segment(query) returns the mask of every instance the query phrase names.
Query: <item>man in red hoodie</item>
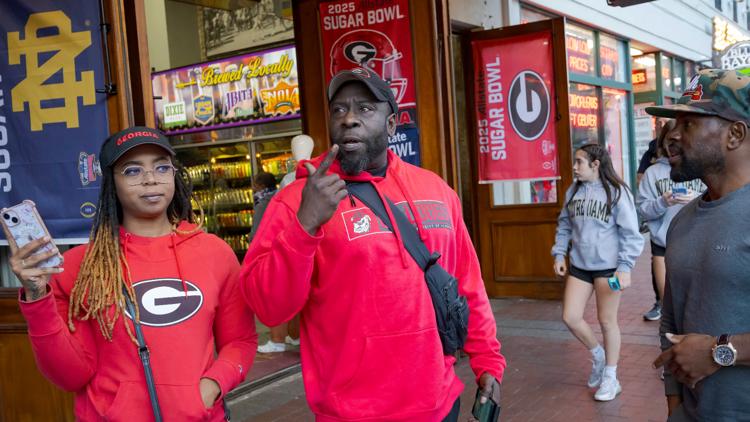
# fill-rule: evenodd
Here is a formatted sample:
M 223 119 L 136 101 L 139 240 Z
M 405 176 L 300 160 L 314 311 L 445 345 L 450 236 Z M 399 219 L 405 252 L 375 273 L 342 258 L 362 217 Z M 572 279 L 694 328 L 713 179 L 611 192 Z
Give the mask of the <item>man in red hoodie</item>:
M 388 211 L 396 232 L 391 232 L 366 205 L 347 193 L 345 181 L 372 183 L 379 195 L 390 199 L 409 217 L 429 250 L 441 253 L 440 264 L 459 280 L 459 293 L 467 297 L 470 310 L 468 333 L 464 348 L 484 396 L 497 389 L 506 365 L 496 335 L 496 326 L 481 277 L 479 263 L 463 221 L 459 198 L 436 174 L 405 163 L 388 149 L 388 136 L 395 134 L 397 104 L 387 84 L 369 69 L 357 69 L 336 74 L 328 88 L 331 134 L 334 145 L 328 153 L 300 166 L 297 180 L 276 195 L 269 204 L 266 215 L 245 258 L 240 276 L 242 293 L 263 323 L 272 326 L 287 321 L 301 311 L 301 339 L 302 367 L 308 401 L 319 422 L 364 420 L 426 422 L 458 419 L 458 398 L 464 386 L 454 372 L 455 357 L 444 355 L 431 299 L 423 272 L 404 247 L 392 214 Z

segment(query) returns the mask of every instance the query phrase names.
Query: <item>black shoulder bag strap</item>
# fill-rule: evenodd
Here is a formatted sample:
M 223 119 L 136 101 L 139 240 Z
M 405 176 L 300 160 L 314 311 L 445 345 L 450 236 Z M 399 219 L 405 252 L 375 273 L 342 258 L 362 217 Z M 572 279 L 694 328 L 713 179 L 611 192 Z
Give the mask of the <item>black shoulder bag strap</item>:
M 388 198 L 386 198 L 393 214 L 400 232 L 405 248 L 424 272 L 440 258 L 440 253 L 430 253 L 426 246 L 420 238 L 417 230 L 409 221 L 406 215 Z M 372 184 L 368 182 L 351 182 L 347 184 L 347 190 L 359 199 L 375 213 L 390 230 L 395 232 L 391 222 L 388 216 L 383 203 Z
M 131 316 L 134 325 L 136 337 L 138 344 L 138 351 L 144 370 L 147 385 L 150 399 L 154 416 L 156 422 L 163 422 L 162 417 L 150 362 L 150 353 L 148 347 L 145 342 L 140 322 L 135 316 L 135 309 L 128 292 L 123 284 L 123 291 L 126 302 L 127 311 Z

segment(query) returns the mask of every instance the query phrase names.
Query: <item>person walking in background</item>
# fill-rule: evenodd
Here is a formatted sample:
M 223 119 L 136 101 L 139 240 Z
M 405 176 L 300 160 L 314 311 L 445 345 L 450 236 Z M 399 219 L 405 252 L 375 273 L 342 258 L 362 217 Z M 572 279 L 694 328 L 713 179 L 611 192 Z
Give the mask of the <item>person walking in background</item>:
M 463 385 L 454 371 L 455 355 L 445 352 L 424 270 L 407 252 L 393 209 L 384 204 L 388 218 L 381 220 L 369 206 L 348 190 L 347 183 L 370 184 L 383 203 L 388 197 L 415 229 L 414 235 L 426 245 L 441 267 L 455 278 L 453 284 L 468 303 L 468 332 L 463 349 L 468 354 L 482 400 L 499 401 L 499 385 L 506 365 L 496 334 L 496 325 L 482 279 L 478 260 L 464 223 L 458 196 L 438 175 L 404 162 L 388 148 L 388 139 L 396 130 L 398 105 L 388 84 L 370 69 L 360 68 L 335 74 L 328 88 L 332 150 L 300 165 L 297 180 L 282 190 L 269 203 L 267 215 L 245 257 L 241 276 L 244 297 L 264 323 L 274 326 L 302 312 L 301 343 L 302 373 L 309 404 L 318 422 L 375 420 L 414 422 L 457 421 Z
M 683 206 L 702 193 L 705 187 L 699 179 L 678 183 L 671 180 L 670 175 L 671 169 L 664 146 L 665 137 L 675 126 L 674 120 L 669 120 L 663 127 L 657 139 L 656 157 L 657 161 L 647 169 L 640 183 L 637 198 L 638 210 L 641 216 L 648 225 L 651 234 L 652 272 L 657 284 L 658 294 L 658 300 L 655 306 L 657 315 L 646 314 L 644 318 L 648 320 L 658 320 L 661 316 L 661 302 L 664 292 L 666 269 L 664 261 L 664 257 L 666 250 L 666 234 L 672 220 Z
M 221 421 L 227 418 L 222 402 L 223 396 L 244 380 L 253 362 L 257 341 L 254 325 L 248 326 L 254 315 L 242 301 L 237 280 L 240 267 L 233 250 L 218 237 L 203 232 L 194 219 L 191 203 L 192 188 L 187 172 L 173 160 L 174 151 L 164 136 L 156 130 L 144 127 L 133 127 L 113 135 L 104 142 L 100 154 L 102 177 L 100 195 L 89 244 L 76 247 L 64 253 L 64 266 L 56 268 L 37 267 L 51 254 L 32 255 L 34 251 L 48 243 L 49 239 L 37 240 L 14 252 L 10 259 L 11 268 L 23 285 L 19 298 L 21 311 L 26 320 L 33 350 L 39 370 L 58 387 L 75 393 L 75 416 L 79 421 L 154 421 L 153 399 L 157 400 L 164 420 L 185 421 Z M 139 352 L 139 344 L 134 319 L 139 322 L 148 348 L 156 393 L 151 399 Z
M 675 128 L 668 133 L 665 143 L 671 167 L 670 178 L 680 184 L 698 178 L 707 186 L 707 192 L 687 205 L 674 217 L 667 233 L 666 278 L 663 313 L 660 329 L 662 352 L 653 364 L 657 367 L 665 367 L 665 389 L 670 422 L 705 421 L 729 422 L 750 420 L 750 284 L 748 274 L 750 266 L 750 249 L 748 245 L 750 196 L 750 78 L 743 70 L 701 70 L 675 105 L 645 108 L 648 114 L 676 119 Z
M 597 144 L 586 144 L 576 151 L 573 169 L 576 180 L 567 191 L 565 202 L 560 214 L 552 254 L 555 258 L 554 271 L 559 277 L 564 277 L 568 271 L 565 258 L 569 251 L 570 267 L 565 286 L 562 318 L 575 337 L 590 350 L 593 362 L 592 370 L 588 380 L 588 387 L 599 387 L 594 396 L 595 400 L 606 401 L 614 399 L 622 390 L 616 375 L 617 364 L 619 359 L 621 339 L 617 316 L 622 289 L 629 287 L 631 283 L 631 271 L 643 247 L 643 238 L 639 231 L 637 215 L 632 196 L 626 184 L 617 176 L 608 153 L 605 148 Z M 597 314 L 604 340 L 604 348 L 599 344 L 590 326 L 583 318 L 584 310 L 592 292 L 596 293 Z M 615 276 L 619 285 L 610 286 L 609 279 Z
M 654 127 L 657 136 L 649 142 L 648 147 L 642 156 L 639 162 L 639 166 L 636 175 L 636 185 L 640 186 L 641 181 L 647 169 L 652 165 L 656 163 L 657 158 L 657 139 L 665 123 L 665 119 L 656 118 Z M 661 301 L 662 295 L 659 289 L 656 275 L 652 269 L 651 276 L 652 286 L 655 297 L 654 304 L 650 310 L 643 314 L 644 320 L 651 321 L 659 320 L 661 316 Z M 648 233 L 648 225 L 641 215 L 641 233 Z
M 253 223 L 250 235 L 251 242 L 255 237 L 266 209 L 273 196 L 277 193 L 275 176 L 267 172 L 260 172 L 254 177 L 253 194 L 254 206 Z M 257 349 L 259 353 L 276 353 L 285 351 L 287 345 L 294 346 L 299 346 L 299 320 L 296 316 L 288 323 L 283 323 L 269 328 L 270 332 L 269 340 L 265 344 L 259 345 Z

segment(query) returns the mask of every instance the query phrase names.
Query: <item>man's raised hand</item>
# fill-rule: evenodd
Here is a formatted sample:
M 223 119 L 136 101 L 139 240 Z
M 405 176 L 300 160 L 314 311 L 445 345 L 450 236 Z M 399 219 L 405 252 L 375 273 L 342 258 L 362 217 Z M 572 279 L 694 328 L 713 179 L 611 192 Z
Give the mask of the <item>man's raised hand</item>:
M 336 174 L 325 175 L 338 154 L 339 146 L 334 144 L 328 152 L 319 168 L 315 168 L 311 163 L 304 164 L 309 173 L 302 194 L 302 199 L 297 215 L 299 221 L 303 227 L 310 235 L 314 235 L 333 215 L 338 206 L 339 202 L 347 196 L 346 183 Z

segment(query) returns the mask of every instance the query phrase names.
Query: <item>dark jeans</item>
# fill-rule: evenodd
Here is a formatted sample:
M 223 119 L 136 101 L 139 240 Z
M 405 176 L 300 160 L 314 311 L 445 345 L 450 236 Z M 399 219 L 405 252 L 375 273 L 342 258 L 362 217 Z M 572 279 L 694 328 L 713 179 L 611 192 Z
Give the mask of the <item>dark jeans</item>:
M 443 422 L 457 422 L 458 420 L 460 408 L 460 398 L 461 397 L 457 398 L 450 412 L 443 420 Z

